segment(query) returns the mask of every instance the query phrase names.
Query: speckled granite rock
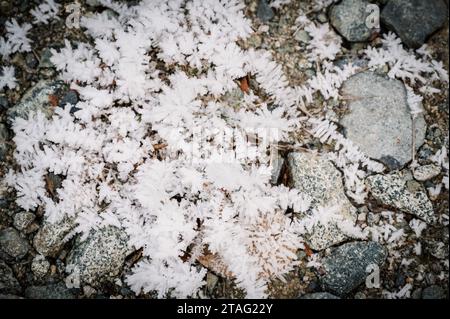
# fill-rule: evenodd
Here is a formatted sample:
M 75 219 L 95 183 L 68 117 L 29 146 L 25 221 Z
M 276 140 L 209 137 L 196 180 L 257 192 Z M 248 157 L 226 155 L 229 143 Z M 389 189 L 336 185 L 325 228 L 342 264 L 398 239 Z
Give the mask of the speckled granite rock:
M 28 212 L 19 212 L 15 214 L 14 217 L 13 223 L 14 227 L 20 231 L 24 230 L 34 221 L 35 217 L 36 216 L 32 213 Z
M 34 238 L 33 244 L 35 248 L 38 252 L 44 256 L 55 257 L 59 252 L 65 243 L 64 239 L 75 226 L 73 219 L 65 218 L 61 221 L 53 224 L 45 221 Z
M 433 224 L 436 220 L 433 209 L 433 206 L 427 196 L 426 191 L 422 185 L 414 180 L 413 179 L 410 173 L 402 171 L 386 175 L 377 174 L 366 178 L 366 185 L 374 198 L 381 203 L 398 209 L 406 213 L 412 214 L 422 219 L 429 224 Z
M 47 273 L 50 267 L 50 262 L 46 260 L 46 258 L 45 257 L 41 255 L 37 255 L 33 260 L 31 266 L 31 270 L 35 276 L 39 278 L 44 277 Z
M 344 219 L 353 223 L 356 222 L 356 209 L 347 198 L 344 192 L 344 188 L 342 182 L 342 175 L 330 161 L 321 155 L 306 153 L 291 153 L 288 157 L 288 161 L 292 182 L 292 186 L 298 189 L 303 193 L 309 195 L 312 199 L 312 208 L 334 206 L 339 207 L 339 214 Z M 307 237 L 307 241 L 311 248 L 315 250 L 321 250 L 344 241 L 347 237 L 342 230 L 334 224 L 324 227 L 319 224 L 314 229 L 312 234 Z
M 129 252 L 127 244 L 128 238 L 126 234 L 121 230 L 115 227 L 108 226 L 102 229 L 94 231 L 87 237 L 85 241 L 77 241 L 74 248 L 71 252 L 68 257 L 66 270 L 69 274 L 70 280 L 89 284 L 95 286 L 99 283 L 114 277 L 119 273 L 122 268 L 125 258 Z
M 421 181 L 425 181 L 433 178 L 440 174 L 441 170 L 441 167 L 433 164 L 429 164 L 429 165 L 420 166 L 414 169 L 413 171 L 413 175 L 416 180 Z

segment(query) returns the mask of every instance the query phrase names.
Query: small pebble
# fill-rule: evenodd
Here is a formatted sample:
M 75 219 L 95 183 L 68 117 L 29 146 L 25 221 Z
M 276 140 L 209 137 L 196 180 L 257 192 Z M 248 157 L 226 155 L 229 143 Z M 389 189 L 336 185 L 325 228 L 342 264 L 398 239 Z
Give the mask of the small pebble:
M 3 96 L 0 96 L 0 110 L 5 110 L 9 107 L 9 103 L 7 98 Z
M 35 69 L 38 65 L 38 61 L 32 52 L 30 52 L 26 54 L 25 58 L 25 62 L 28 67 L 32 69 Z
M 273 10 L 269 5 L 267 1 L 268 0 L 259 0 L 257 10 L 257 17 L 263 22 L 267 22 L 271 20 L 274 16 L 274 14 Z
M 44 256 L 40 255 L 37 255 L 33 260 L 31 265 L 31 269 L 34 275 L 39 278 L 43 277 L 48 273 L 50 266 L 50 262 L 46 260 Z
M 317 15 L 317 20 L 321 23 L 326 23 L 328 20 L 327 16 L 323 13 L 321 13 Z
M 35 218 L 35 216 L 33 213 L 27 212 L 20 212 L 16 214 L 15 213 L 13 223 L 14 227 L 20 231 L 22 231 L 26 229 L 27 227 L 31 225 Z

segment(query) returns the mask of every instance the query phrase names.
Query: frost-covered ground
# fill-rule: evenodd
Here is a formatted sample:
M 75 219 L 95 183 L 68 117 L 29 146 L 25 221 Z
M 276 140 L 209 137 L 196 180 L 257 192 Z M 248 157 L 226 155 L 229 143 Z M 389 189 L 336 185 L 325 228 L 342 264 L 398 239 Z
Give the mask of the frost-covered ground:
M 0 297 L 57 298 L 185 298 L 259 298 L 448 298 L 448 22 L 446 1 L 414 1 L 415 7 L 404 1 L 322 0 L 300 1 L 126 1 L 93 0 L 77 3 L 69 1 L 1 1 L 0 38 L 0 156 L 1 160 L 0 237 Z M 381 7 L 381 29 L 371 19 L 370 3 Z

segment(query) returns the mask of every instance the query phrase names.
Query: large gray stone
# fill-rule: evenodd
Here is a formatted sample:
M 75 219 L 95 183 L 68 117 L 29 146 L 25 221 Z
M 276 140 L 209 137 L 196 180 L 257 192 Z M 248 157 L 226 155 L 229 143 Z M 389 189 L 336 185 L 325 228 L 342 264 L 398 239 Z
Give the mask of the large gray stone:
M 17 230 L 11 227 L 0 231 L 0 250 L 8 256 L 16 259 L 20 259 L 24 257 L 28 252 L 30 248 L 28 241 L 24 238 L 22 238 Z
M 44 223 L 34 238 L 33 244 L 35 248 L 41 255 L 49 257 L 54 257 L 58 254 L 65 243 L 64 239 L 75 226 L 73 219 L 69 218 L 64 218 L 62 221 L 55 223 L 44 222 Z
M 432 204 L 427 196 L 426 191 L 423 186 L 412 178 L 411 174 L 405 171 L 383 175 L 379 174 L 370 176 L 366 178 L 366 184 L 373 197 L 379 202 L 385 205 L 396 208 L 406 213 L 413 214 L 431 225 L 436 222 L 436 217 L 434 213 Z
M 15 277 L 12 270 L 11 269 L 6 263 L 1 260 L 0 261 L 0 294 L 15 294 L 20 292 L 21 288 L 20 284 L 19 283 Z
M 53 113 L 53 109 L 50 101 L 49 96 L 54 94 L 63 87 L 63 81 L 52 81 L 42 80 L 26 92 L 18 104 L 13 107 L 8 109 L 7 113 L 9 122 L 13 120 L 17 117 L 24 118 L 28 118 L 28 114 L 32 111 L 40 111 L 50 117 Z
M 298 189 L 303 193 L 311 197 L 312 201 L 311 212 L 314 208 L 336 206 L 340 209 L 338 213 L 341 218 L 355 224 L 357 218 L 356 209 L 347 198 L 344 192 L 344 188 L 342 182 L 342 175 L 330 161 L 321 155 L 309 153 L 290 153 L 288 156 L 288 162 L 291 178 L 292 186 Z M 319 224 L 315 226 L 311 234 L 307 235 L 307 242 L 310 247 L 315 250 L 322 250 L 326 248 L 339 243 L 347 239 L 345 233 L 338 227 L 336 223 L 332 222 L 326 226 Z
M 383 24 L 398 35 L 406 45 L 412 48 L 417 48 L 424 44 L 428 36 L 443 26 L 447 18 L 448 8 L 442 0 L 390 0 L 381 13 L 381 20 Z
M 344 127 L 346 137 L 353 141 L 366 154 L 370 157 L 381 161 L 389 165 L 389 161 L 396 161 L 400 167 L 412 159 L 412 120 L 406 98 L 406 90 L 404 85 L 400 80 L 389 79 L 371 72 L 363 72 L 350 77 L 343 85 L 341 95 L 349 100 L 349 113 L 343 116 L 340 122 Z M 416 148 L 418 149 L 424 142 L 426 125 L 423 115 L 419 114 L 415 121 Z
M 127 244 L 128 238 L 126 234 L 121 230 L 115 227 L 110 226 L 91 232 L 85 241 L 78 241 L 68 257 L 66 270 L 71 278 L 73 282 L 77 281 L 95 286 L 102 282 L 113 278 L 120 273 L 125 259 L 129 251 Z
M 360 285 L 366 280 L 367 276 L 373 272 L 373 269 L 367 267 L 373 265 L 382 266 L 387 256 L 387 251 L 383 246 L 376 242 L 350 242 L 336 248 L 331 251 L 330 255 L 322 259 L 322 267 L 325 273 L 320 279 L 321 284 L 325 290 L 329 291 L 339 296 L 343 296 L 349 293 Z
M 369 4 L 369 1 L 363 0 L 344 0 L 332 6 L 329 13 L 331 25 L 347 40 L 351 42 L 361 42 L 369 40 L 373 34 L 375 34 L 378 30 L 373 28 L 373 29 L 367 28 L 366 21 L 371 11 L 365 11 Z

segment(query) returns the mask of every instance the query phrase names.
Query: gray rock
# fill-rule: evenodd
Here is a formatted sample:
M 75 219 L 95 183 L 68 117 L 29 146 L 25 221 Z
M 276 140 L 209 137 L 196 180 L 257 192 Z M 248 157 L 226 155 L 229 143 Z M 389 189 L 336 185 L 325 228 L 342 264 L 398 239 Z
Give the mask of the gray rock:
M 330 160 L 321 155 L 306 153 L 290 153 L 288 156 L 288 162 L 291 178 L 291 182 L 292 186 L 298 189 L 303 193 L 311 197 L 312 201 L 312 209 L 319 207 L 335 206 L 339 207 L 339 214 L 342 218 L 355 224 L 357 218 L 356 209 L 347 198 L 344 192 L 344 188 L 342 182 L 342 175 L 335 167 Z M 317 250 L 321 250 L 344 241 L 348 238 L 341 229 L 335 223 L 331 223 L 325 227 L 320 224 L 316 225 L 312 233 L 307 237 L 307 242 L 312 249 Z
M 101 2 L 98 0 L 86 0 L 86 4 L 93 7 L 101 6 Z
M 72 105 L 74 105 L 78 103 L 78 94 L 73 90 L 68 90 L 63 96 L 63 97 L 60 102 L 59 106 L 62 107 L 63 107 L 68 103 Z
M 345 295 L 349 293 L 360 285 L 365 282 L 366 278 L 372 271 L 368 266 L 376 264 L 381 268 L 387 256 L 387 251 L 383 246 L 376 242 L 350 242 L 336 248 L 331 251 L 330 255 L 322 259 L 322 266 L 325 273 L 320 279 L 321 284 L 325 290 L 329 291 L 339 296 Z
M 391 156 L 382 156 L 380 159 L 380 161 L 388 167 L 389 171 L 397 170 L 401 169 L 403 165 L 401 163 Z
M 1 260 L 0 261 L 0 293 L 3 294 L 13 294 L 20 293 L 21 287 L 19 283 L 15 277 L 12 270 L 11 269 L 6 263 Z
M 332 6 L 329 14 L 331 23 L 338 32 L 346 39 L 351 42 L 361 42 L 369 40 L 372 35 L 378 31 L 377 29 L 369 29 L 366 24 L 366 20 L 370 13 L 365 11 L 370 1 L 362 0 L 344 0 Z
M 380 220 L 380 214 L 378 213 L 369 212 L 367 216 L 367 223 L 369 226 L 373 226 L 377 224 Z
M 352 58 L 344 56 L 335 60 L 335 65 L 342 69 L 347 65 L 347 64 L 352 63 L 352 65 L 362 68 L 366 68 L 368 65 L 368 61 L 365 59 L 360 58 L 351 56 L 353 57 L 350 57 Z
M 63 81 L 52 81 L 42 80 L 36 84 L 36 85 L 26 92 L 19 103 L 13 107 L 8 109 L 7 114 L 9 121 L 13 121 L 16 117 L 27 118 L 30 111 L 40 111 L 50 117 L 53 112 L 49 99 L 49 96 L 55 94 L 63 85 Z
M 327 292 L 316 292 L 318 293 L 313 293 L 307 294 L 301 297 L 300 299 L 340 299 L 340 298 L 334 295 Z
M 34 238 L 33 243 L 36 250 L 42 255 L 48 257 L 55 257 L 59 252 L 65 243 L 64 239 L 75 226 L 73 219 L 65 218 L 61 221 L 53 224 L 45 221 Z
M 52 56 L 51 50 L 48 48 L 47 48 L 43 50 L 41 54 L 39 66 L 38 67 L 39 69 L 48 68 L 54 67 L 54 66 L 50 59 Z
M 34 275 L 39 278 L 43 277 L 47 274 L 50 267 L 50 263 L 46 260 L 44 256 L 40 255 L 37 255 L 33 260 L 31 265 L 31 269 Z
M 324 23 L 328 22 L 328 20 L 327 16 L 323 13 L 319 13 L 317 16 L 317 20 L 321 23 L 323 24 Z
M 367 296 L 362 292 L 358 292 L 354 295 L 354 299 L 367 299 Z
M 409 48 L 417 48 L 424 44 L 428 36 L 443 26 L 447 18 L 447 8 L 444 2 L 440 0 L 391 0 L 383 9 L 381 13 L 381 22 L 389 29 L 396 33 Z
M 67 104 L 71 104 L 70 113 L 73 113 L 79 110 L 80 109 L 75 107 L 79 100 L 77 92 L 76 92 L 73 90 L 68 90 L 63 96 L 59 104 L 60 107 L 65 108 Z
M 33 213 L 29 212 L 20 212 L 16 214 L 15 213 L 13 223 L 14 227 L 20 231 L 22 231 L 26 229 L 34 220 L 35 219 L 35 215 Z
M 433 143 L 431 144 L 435 146 L 439 148 L 443 145 L 445 137 L 443 133 L 437 124 L 431 124 L 427 129 L 426 135 L 426 139 Z
M 33 286 L 29 287 L 25 290 L 25 294 L 26 298 L 33 299 L 74 299 L 75 297 L 71 291 L 67 289 L 63 283 L 58 283 L 56 284 L 52 284 L 44 286 Z
M 411 294 L 411 299 L 421 299 L 422 292 L 422 288 L 418 288 L 414 290 Z
M 79 281 L 90 285 L 95 286 L 100 283 L 111 279 L 115 276 L 120 273 L 125 259 L 129 251 L 127 244 L 128 238 L 126 234 L 121 230 L 115 227 L 109 226 L 90 233 L 86 240 L 82 242 L 77 242 L 74 248 L 68 257 L 66 270 L 74 280 L 77 276 Z
M 353 141 L 369 157 L 383 161 L 387 158 L 396 160 L 400 166 L 412 159 L 412 120 L 406 98 L 406 90 L 404 84 L 398 80 L 389 79 L 371 72 L 363 72 L 350 77 L 343 85 L 341 94 L 349 100 L 349 114 L 344 115 L 340 122 L 345 129 L 346 137 Z M 419 114 L 415 122 L 416 134 L 416 149 L 423 145 L 426 129 L 426 125 L 423 115 Z
M 206 278 L 206 286 L 208 291 L 211 292 L 213 291 L 217 283 L 219 278 L 217 276 L 210 272 L 208 272 Z
M 427 272 L 426 274 L 425 272 L 424 279 L 425 279 L 424 282 L 429 285 L 435 285 L 436 281 L 436 276 L 432 273 Z
M 268 0 L 259 0 L 257 8 L 257 17 L 263 22 L 267 22 L 271 20 L 274 16 L 274 14 L 273 10 L 269 5 L 267 1 Z
M 449 248 L 448 243 L 446 244 L 444 239 L 443 237 L 443 242 L 429 241 L 425 241 L 425 246 L 427 253 L 438 259 L 444 260 L 448 260 L 449 258 Z
M 406 277 L 404 273 L 400 270 L 399 270 L 396 275 L 394 284 L 395 284 L 396 287 L 399 288 L 403 287 L 406 283 Z
M 38 61 L 32 52 L 30 52 L 26 54 L 25 58 L 25 62 L 28 67 L 32 69 L 35 69 L 38 65 Z
M 261 46 L 262 42 L 262 37 L 259 35 L 255 33 L 248 38 L 248 44 L 252 47 L 257 48 Z
M 384 175 L 379 174 L 370 176 L 366 178 L 366 184 L 372 195 L 378 202 L 398 209 L 406 213 L 412 214 L 422 219 L 429 224 L 436 222 L 436 217 L 434 213 L 432 204 L 427 196 L 426 191 L 422 185 L 412 179 L 412 176 L 407 172 L 402 171 Z
M 307 43 L 311 40 L 311 38 L 308 33 L 304 30 L 299 30 L 295 35 L 295 39 L 300 42 Z
M 435 285 L 433 285 L 423 289 L 422 294 L 422 299 L 446 299 L 446 293 L 444 289 L 439 286 Z
M 420 164 L 427 164 L 429 163 L 432 156 L 439 150 L 434 148 L 426 143 L 422 145 L 417 153 L 417 159 Z
M 21 237 L 17 230 L 11 227 L 4 229 L 0 232 L 0 250 L 4 253 L 11 257 L 16 259 L 20 259 L 24 257 L 28 253 L 30 246 L 27 240 Z
M 10 136 L 8 132 L 7 128 L 4 124 L 0 123 L 0 160 L 4 160 L 5 157 L 8 149 L 8 144 L 7 144 L 10 139 Z
M 5 110 L 9 107 L 9 103 L 7 98 L 3 96 L 0 96 L 0 110 Z
M 425 181 L 433 178 L 440 174 L 441 170 L 441 167 L 433 164 L 428 164 L 430 165 L 426 165 L 418 167 L 413 170 L 413 175 L 416 180 L 421 181 Z

